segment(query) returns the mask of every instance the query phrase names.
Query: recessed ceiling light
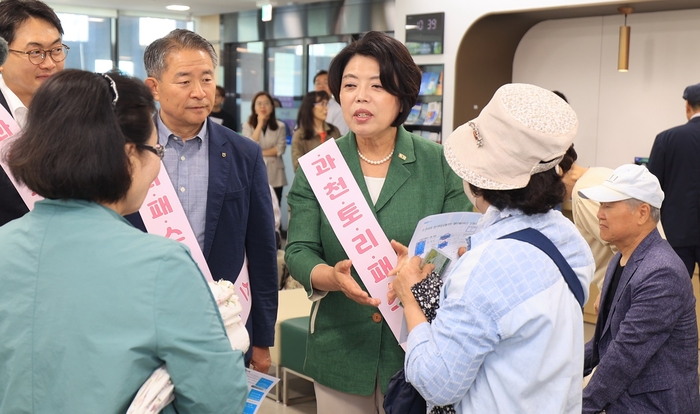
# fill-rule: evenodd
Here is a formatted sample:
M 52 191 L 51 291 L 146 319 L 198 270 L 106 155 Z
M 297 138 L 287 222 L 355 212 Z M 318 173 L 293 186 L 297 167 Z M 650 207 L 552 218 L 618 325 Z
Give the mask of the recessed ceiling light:
M 170 5 L 166 6 L 166 9 L 173 11 L 186 11 L 190 10 L 190 7 L 185 5 Z

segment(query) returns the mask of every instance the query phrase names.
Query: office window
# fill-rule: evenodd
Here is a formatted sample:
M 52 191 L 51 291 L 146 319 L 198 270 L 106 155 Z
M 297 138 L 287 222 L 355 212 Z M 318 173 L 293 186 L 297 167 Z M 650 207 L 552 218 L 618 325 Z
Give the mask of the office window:
M 319 70 L 328 70 L 331 60 L 349 43 L 345 42 L 337 42 L 333 43 L 326 43 L 310 44 L 308 47 L 308 91 L 314 91 L 314 84 L 313 79 Z
M 109 70 L 113 67 L 111 56 L 111 30 L 112 18 L 92 16 L 80 14 L 57 13 L 64 30 L 63 42 L 70 47 L 65 63 L 65 68 L 79 69 L 96 72 L 104 72 Z
M 118 65 L 119 69 L 128 74 L 143 79 L 147 78 L 143 62 L 143 56 L 145 49 L 152 41 L 165 35 L 176 28 L 193 30 L 193 23 L 181 20 L 145 17 L 125 16 L 121 15 L 118 19 L 118 41 L 119 61 Z

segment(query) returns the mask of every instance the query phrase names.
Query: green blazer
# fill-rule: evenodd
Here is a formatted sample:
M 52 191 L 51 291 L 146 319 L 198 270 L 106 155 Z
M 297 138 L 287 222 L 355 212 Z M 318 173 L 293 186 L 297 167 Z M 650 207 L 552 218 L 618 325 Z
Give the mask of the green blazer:
M 382 392 L 386 392 L 389 379 L 403 366 L 404 353 L 385 321 L 379 317 L 377 308 L 360 305 L 348 298 L 341 292 L 329 292 L 322 299 L 315 301 L 311 312 L 305 372 L 321 384 L 342 392 L 361 395 L 373 394 L 378 377 Z M 408 245 L 419 220 L 429 215 L 454 211 L 471 211 L 472 207 L 464 192 L 461 179 L 451 170 L 444 157 L 442 146 L 410 133 L 399 126 L 395 149 L 384 184 L 376 204 L 373 206 L 360 166 L 355 135 L 351 132 L 336 141 L 365 198 L 387 237 Z M 314 293 L 310 280 L 311 271 L 318 264 L 333 265 L 348 258 L 315 197 L 303 171 L 299 169 L 289 193 L 290 219 L 285 259 L 291 275 L 301 282 L 310 296 Z M 353 267 L 352 274 L 361 286 L 366 289 Z

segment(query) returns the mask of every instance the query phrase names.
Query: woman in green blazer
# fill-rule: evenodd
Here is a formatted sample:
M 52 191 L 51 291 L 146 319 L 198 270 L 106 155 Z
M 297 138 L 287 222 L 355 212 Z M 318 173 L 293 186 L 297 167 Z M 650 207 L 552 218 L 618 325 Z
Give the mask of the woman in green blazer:
M 401 42 L 379 32 L 370 32 L 347 47 L 332 60 L 329 72 L 329 83 L 334 96 L 338 98 L 351 132 L 336 142 L 363 194 L 387 237 L 407 245 L 419 220 L 431 214 L 454 211 L 471 211 L 472 207 L 465 195 L 461 181 L 447 165 L 441 146 L 408 132 L 401 126 L 416 101 L 422 74 Z M 372 298 L 355 271 L 313 193 L 304 172 L 300 170 L 296 175 L 288 200 L 291 210 L 285 259 L 291 274 L 302 283 L 314 304 L 311 313 L 305 370 L 315 381 L 318 412 L 351 413 L 383 413 L 382 404 L 389 380 L 403 365 L 404 353 L 376 306 L 385 298 Z

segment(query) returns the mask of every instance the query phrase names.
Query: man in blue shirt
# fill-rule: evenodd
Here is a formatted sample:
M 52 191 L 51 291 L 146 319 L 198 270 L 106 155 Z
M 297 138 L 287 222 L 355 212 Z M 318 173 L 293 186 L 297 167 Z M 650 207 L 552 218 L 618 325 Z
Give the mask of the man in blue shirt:
M 188 30 L 178 29 L 147 46 L 144 56 L 145 67 L 149 77 L 145 81 L 160 105 L 156 120 L 158 132 L 158 142 L 166 148 L 163 163 L 176 190 L 214 279 L 224 279 L 235 282 L 247 256 L 247 261 L 252 299 L 252 309 L 246 326 L 251 337 L 252 351 L 245 357 L 253 369 L 266 373 L 271 363 L 269 349 L 274 343 L 274 330 L 277 312 L 277 289 L 276 246 L 272 206 L 265 167 L 260 148 L 256 143 L 208 119 L 214 103 L 216 88 L 214 77 L 217 56 L 211 44 L 204 38 Z M 139 217 L 129 217 L 138 227 L 144 226 Z

